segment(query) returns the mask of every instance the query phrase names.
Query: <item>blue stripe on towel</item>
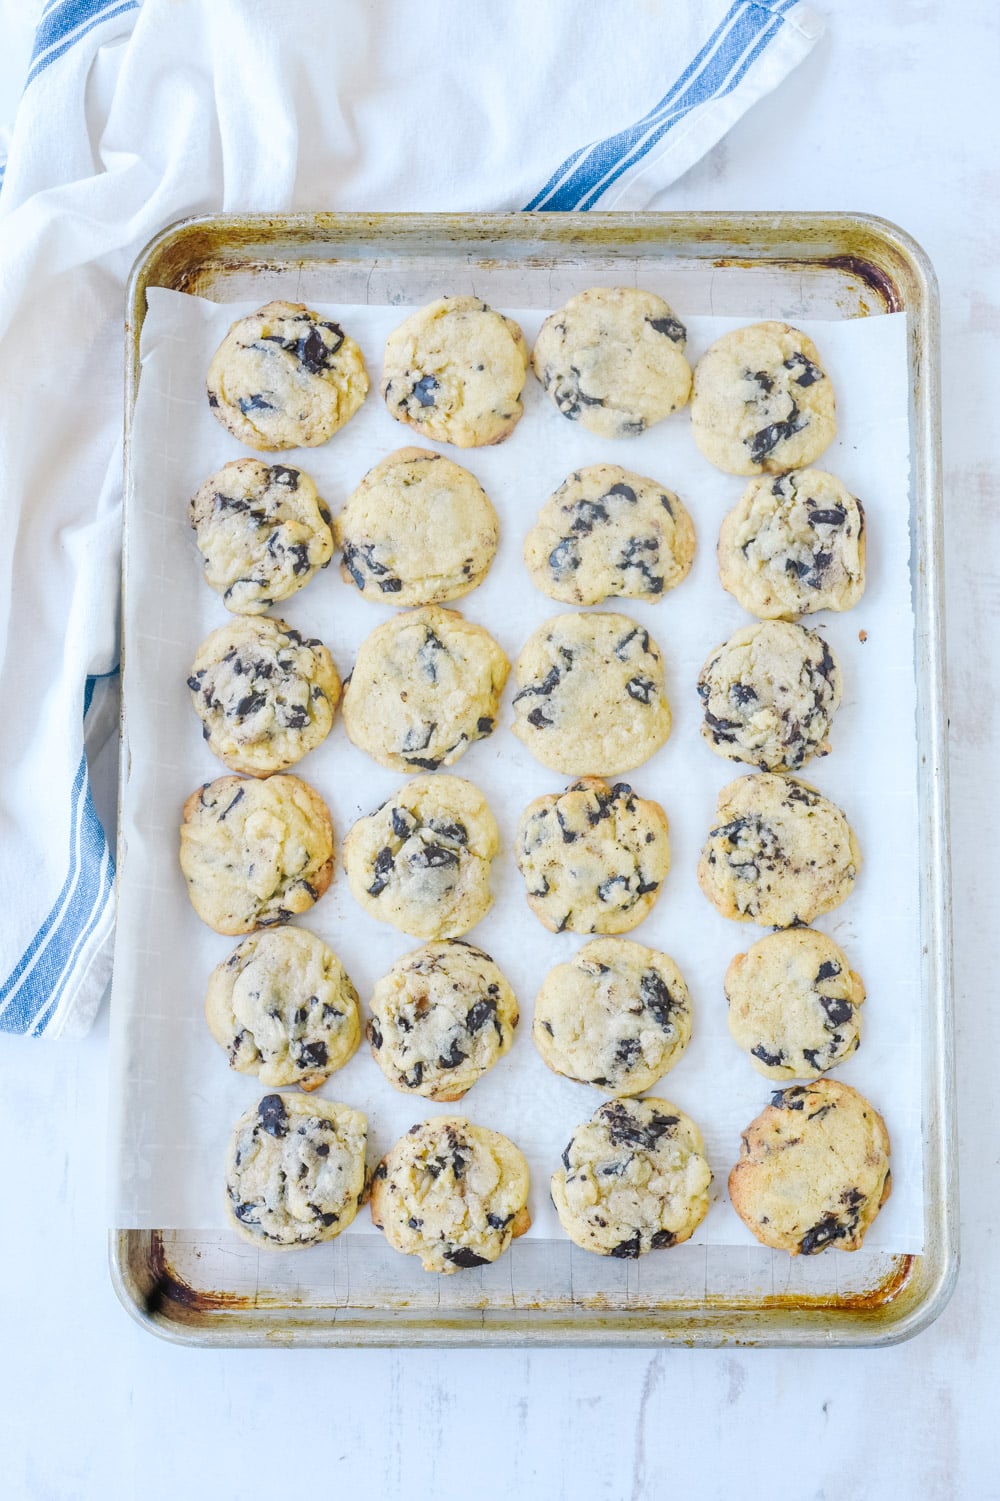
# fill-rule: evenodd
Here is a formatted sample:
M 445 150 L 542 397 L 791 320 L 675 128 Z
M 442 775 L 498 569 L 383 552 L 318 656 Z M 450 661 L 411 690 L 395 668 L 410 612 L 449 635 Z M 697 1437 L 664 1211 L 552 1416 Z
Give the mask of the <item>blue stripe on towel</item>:
M 26 86 L 100 23 L 139 8 L 139 0 L 56 0 L 43 14 L 36 31 L 33 53 L 26 82 Z
M 632 168 L 694 108 L 733 91 L 784 23 L 784 16 L 799 0 L 772 0 L 772 4 L 754 0 L 736 0 L 704 45 L 655 106 L 636 122 L 615 135 L 577 150 L 567 158 L 525 208 L 529 210 L 565 211 L 589 208 L 622 174 Z
M 70 791 L 70 828 L 68 872 L 60 892 L 49 913 L 0 991 L 0 1031 L 38 1035 L 51 1019 L 87 943 L 113 903 L 114 862 L 91 796 L 85 752 L 82 756 Z M 89 708 L 97 678 L 88 678 L 85 693 L 85 712 Z

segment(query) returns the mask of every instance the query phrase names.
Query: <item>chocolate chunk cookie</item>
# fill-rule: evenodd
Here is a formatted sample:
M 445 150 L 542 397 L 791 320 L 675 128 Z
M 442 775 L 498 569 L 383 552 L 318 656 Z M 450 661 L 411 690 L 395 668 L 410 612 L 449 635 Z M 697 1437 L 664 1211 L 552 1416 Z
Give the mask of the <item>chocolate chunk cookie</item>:
M 246 938 L 210 975 L 206 1000 L 206 1017 L 212 1037 L 227 1053 L 231 1067 L 240 1072 L 256 1074 L 264 1085 L 272 1087 L 296 1084 L 311 1092 L 350 1059 L 360 1042 L 360 1019 L 357 992 L 337 956 L 319 938 L 302 928 L 281 926 Z
M 780 621 L 768 621 L 742 629 L 709 656 L 699 676 L 698 691 L 703 707 L 702 737 L 722 757 L 774 772 L 795 771 L 815 755 L 826 755 L 831 721 L 841 699 L 841 669 L 823 637 L 798 625 Z
M 366 1030 L 374 1058 L 390 1083 L 405 1093 L 414 1093 L 441 1102 L 456 1102 L 510 1049 L 518 1021 L 518 1007 L 513 991 L 491 956 L 467 943 L 456 940 L 430 943 L 401 957 L 375 985 L 370 1004 L 372 1015 Z
M 308 910 L 327 890 L 333 875 L 333 834 L 329 811 L 317 792 L 293 775 L 275 775 L 261 781 L 225 776 L 194 791 L 185 803 L 180 834 L 180 862 L 192 904 L 199 917 L 220 934 L 237 935 L 281 923 Z
M 391 416 L 432 439 L 465 448 L 499 443 L 508 437 L 522 415 L 521 395 L 527 371 L 527 350 L 520 326 L 473 296 L 445 297 L 414 313 L 389 335 L 386 343 L 381 390 Z
M 219 422 L 241 442 L 254 449 L 271 451 L 324 444 L 358 410 L 370 388 L 360 349 L 338 324 L 299 304 L 275 300 L 234 323 L 211 360 L 207 381 L 208 405 Z
M 528 640 L 517 662 L 513 731 L 542 764 L 569 775 L 594 773 L 601 776 L 637 767 L 659 749 L 670 733 L 671 715 L 665 691 L 662 655 L 647 631 L 623 614 L 591 612 L 556 616 L 541 624 Z
M 672 959 L 662 953 L 622 938 L 599 938 L 584 945 L 570 962 L 554 967 L 545 978 L 536 1000 L 532 1037 L 543 1059 L 553 1071 L 617 1096 L 632 1096 L 651 1087 L 678 1062 L 691 1037 L 691 1004 L 686 984 Z
M 357 820 L 344 841 L 343 860 L 352 896 L 372 915 L 419 939 L 458 938 L 477 924 L 493 904 L 489 883 L 491 862 L 500 847 L 496 822 L 479 790 L 466 780 L 446 775 L 414 778 L 372 814 Z
M 542 796 L 529 804 L 520 818 L 515 841 L 515 859 L 526 884 L 528 902 L 538 919 L 551 931 L 612 934 L 630 931 L 644 919 L 656 900 L 671 863 L 667 816 L 658 803 L 638 797 L 627 783 L 613 785 L 593 776 L 572 783 L 562 794 Z
M 701 890 L 723 916 L 780 928 L 806 924 L 841 904 L 850 894 L 861 865 L 860 848 L 843 812 L 806 783 L 790 777 L 762 773 L 742 777 L 724 787 L 719 794 L 716 826 L 710 832 L 699 862 L 698 879 Z
M 292 1094 L 268 1094 L 238 1121 L 227 1156 L 225 1208 L 233 1230 L 256 1246 L 283 1249 L 306 1246 L 335 1238 L 353 1221 L 365 1194 L 367 1117 L 346 1105 Z
M 761 1243 L 790 1253 L 812 1255 L 832 1244 L 846 1251 L 857 1250 L 891 1190 L 889 1137 L 883 1119 L 865 1098 L 849 1086 L 827 1079 L 775 1092 L 770 1105 L 743 1132 L 740 1159 L 729 1174 L 729 1193 L 735 1211 Z
M 222 596 L 225 607 L 235 614 L 259 614 L 296 593 L 333 557 L 330 511 L 319 498 L 313 481 L 301 470 L 281 465 L 268 466 L 259 460 L 246 458 L 229 462 L 205 481 L 191 501 L 190 518 L 203 559 L 205 581 Z
M 590 289 L 575 296 L 543 322 L 532 353 L 532 369 L 560 413 L 603 438 L 614 439 L 637 435 L 687 403 L 691 389 L 691 369 L 684 355 L 687 331 L 664 300 L 651 292 L 622 287 Z
M 575 471 L 547 501 L 524 544 L 524 559 L 535 585 L 551 598 L 565 603 L 596 604 L 610 596 L 654 600 L 686 578 L 694 556 L 695 536 L 690 516 L 677 496 L 655 482 L 616 466 L 601 464 Z
M 344 685 L 343 718 L 348 737 L 382 766 L 407 773 L 453 764 L 471 743 L 490 734 L 495 727 L 499 698 L 510 669 L 506 656 L 487 631 L 453 611 L 428 606 L 395 616 L 378 627 L 361 645 L 351 676 Z
M 335 541 L 342 554 L 341 574 L 367 598 L 380 603 L 406 606 L 447 602 L 468 593 L 483 581 L 495 554 L 499 537 L 498 515 L 473 474 L 439 454 L 416 448 L 404 448 L 390 455 L 369 471 L 348 499 L 334 526 Z
M 857 1049 L 860 1039 L 860 1008 L 866 996 L 861 978 L 851 970 L 843 952 L 829 936 L 808 928 L 795 928 L 769 935 L 732 959 L 725 977 L 729 1030 L 735 1042 L 748 1053 L 756 1071 L 772 1079 L 814 1078 L 836 1066 Z
M 577 1128 L 562 1155 L 562 1165 L 551 1177 L 551 1195 L 562 1226 L 575 1244 L 601 1255 L 632 1260 L 652 1250 L 667 1248 L 688 1240 L 707 1214 L 712 1174 L 705 1156 L 701 1134 L 694 1122 L 676 1107 L 661 1098 L 610 1100 L 596 1110 L 590 1121 Z
M 202 644 L 186 680 L 209 747 L 232 770 L 260 776 L 289 767 L 322 742 L 330 731 L 340 694 L 340 680 L 327 648 L 318 640 L 305 637 L 284 622 L 266 617 L 245 617 L 234 620 L 213 632 Z
M 696 366 L 691 404 L 692 431 L 701 453 L 719 469 L 735 475 L 778 474 L 810 464 L 826 450 L 836 435 L 835 401 L 832 383 L 821 365 L 819 353 L 807 335 L 783 322 L 769 321 L 748 326 L 722 336 L 709 349 Z
M 503 1135 L 455 1116 L 437 1116 L 413 1126 L 380 1163 L 373 1176 L 371 1194 L 372 1221 L 398 1251 L 419 1257 L 425 1270 L 444 1274 L 493 1262 L 531 1225 L 527 1208 L 528 1168 L 521 1151 Z
M 865 521 L 861 504 L 836 477 L 818 470 L 805 470 L 776 478 L 752 481 L 738 506 L 726 516 L 721 527 L 718 548 L 721 584 L 750 612 L 764 618 L 790 618 L 824 609 L 842 611 L 854 607 L 865 588 Z

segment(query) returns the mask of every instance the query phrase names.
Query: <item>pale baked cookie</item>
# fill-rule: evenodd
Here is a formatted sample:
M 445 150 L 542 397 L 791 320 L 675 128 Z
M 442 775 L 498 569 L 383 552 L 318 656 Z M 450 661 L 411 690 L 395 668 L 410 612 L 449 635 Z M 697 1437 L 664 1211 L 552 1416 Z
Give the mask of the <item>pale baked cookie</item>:
M 490 734 L 495 726 L 500 695 L 509 672 L 507 657 L 486 630 L 455 612 L 428 606 L 394 616 L 372 632 L 360 646 L 351 676 L 344 685 L 343 720 L 349 739 L 384 767 L 401 771 L 432 770 L 453 764 L 471 743 Z
M 421 1095 L 439 1102 L 456 1102 L 510 1049 L 518 1021 L 518 1007 L 513 991 L 493 959 L 480 949 L 459 940 L 430 943 L 401 957 L 376 984 L 371 999 L 367 1034 L 374 1058 L 391 1084 L 403 1092 Z
M 664 1099 L 647 1098 L 606 1101 L 588 1121 L 576 1129 L 562 1155 L 562 1165 L 551 1177 L 551 1196 L 563 1228 L 576 1245 L 601 1255 L 629 1259 L 687 1241 L 707 1214 L 712 1176 L 700 1131 L 690 1118 Z
M 381 388 L 390 415 L 430 438 L 464 448 L 499 443 L 509 436 L 522 414 L 521 394 L 527 372 L 527 350 L 520 326 L 473 296 L 443 297 L 411 315 L 389 335 L 386 343 Z
M 513 731 L 542 764 L 569 775 L 590 774 L 605 775 L 634 768 L 649 758 L 669 737 L 671 721 L 661 654 L 648 632 L 628 617 L 619 614 L 590 612 L 559 615 L 543 623 L 529 638 L 516 663 Z
M 305 637 L 282 621 L 267 617 L 239 617 L 216 630 L 201 644 L 186 683 L 211 751 L 233 770 L 260 776 L 292 766 L 327 737 L 340 695 L 340 680 L 328 650 L 319 640 Z
M 323 444 L 351 418 L 364 400 L 370 386 L 359 347 L 336 322 L 326 319 L 302 305 L 276 300 L 234 322 L 212 359 L 207 378 L 208 404 L 219 422 L 242 443 L 254 449 L 271 451 Z
M 769 321 L 741 328 L 718 339 L 696 365 L 691 405 L 692 431 L 703 456 L 721 470 L 735 475 L 774 474 L 809 465 L 826 450 L 836 435 L 835 401 L 832 383 L 821 366 L 819 353 L 807 335 L 783 322 Z
M 318 937 L 302 928 L 283 926 L 247 937 L 210 975 L 206 999 L 206 1017 L 213 1039 L 226 1051 L 232 1069 L 256 1075 L 264 1085 L 274 1087 L 296 1084 L 308 1092 L 319 1087 L 329 1075 L 344 1065 L 356 1051 L 361 1035 L 358 995 L 339 959 Z
M 824 609 L 843 611 L 855 606 L 865 588 L 865 520 L 862 505 L 837 478 L 820 470 L 803 470 L 776 478 L 753 480 L 738 505 L 722 520 L 718 548 L 721 583 L 745 609 L 762 618 L 790 618 Z
M 624 938 L 601 938 L 585 944 L 569 962 L 554 967 L 544 979 L 535 1003 L 532 1037 L 545 1063 L 555 1072 L 617 1096 L 637 1095 L 651 1087 L 678 1062 L 691 1037 L 691 1009 L 689 991 L 676 965 L 667 955 Z
M 538 919 L 553 932 L 616 934 L 632 930 L 645 918 L 656 900 L 670 865 L 669 820 L 658 803 L 638 797 L 627 783 L 611 785 L 599 778 L 590 777 L 573 782 L 563 793 L 542 796 L 529 804 L 520 817 L 515 842 L 515 860 L 525 881 L 528 902 Z
M 532 353 L 532 369 L 562 415 L 603 438 L 614 439 L 636 435 L 686 404 L 691 391 L 692 371 L 684 354 L 687 331 L 664 300 L 651 292 L 622 287 L 590 289 L 571 298 L 564 307 L 549 316 L 542 325 Z
M 694 556 L 695 536 L 690 516 L 677 496 L 655 482 L 616 466 L 600 464 L 573 472 L 545 504 L 524 543 L 524 558 L 535 586 L 550 597 L 565 603 L 596 604 L 611 596 L 655 601 L 687 577 Z
M 797 770 L 815 755 L 826 755 L 831 722 L 841 699 L 841 672 L 836 658 L 821 635 L 785 621 L 768 621 L 743 628 L 712 653 L 701 670 L 697 687 L 705 715 L 700 732 L 707 743 L 719 756 L 776 772 Z
M 842 810 L 806 783 L 790 777 L 762 773 L 740 777 L 719 792 L 716 822 L 703 849 L 698 868 L 698 881 L 704 894 L 723 916 L 780 928 L 806 924 L 841 904 L 850 894 L 862 862 L 857 840 Z
M 841 948 L 825 934 L 808 928 L 796 928 L 770 934 L 731 960 L 724 980 L 730 1033 L 760 1074 L 775 1080 L 814 1078 L 843 1062 L 859 1046 L 861 1025 L 860 1008 L 866 996 L 862 979 L 851 969 Z
M 441 455 L 417 448 L 404 448 L 388 456 L 366 474 L 334 522 L 335 543 L 342 553 L 341 572 L 346 582 L 353 582 L 365 597 L 381 603 L 408 606 L 445 602 L 465 595 L 483 581 L 496 552 L 500 527 L 494 508 L 473 474 Z
M 276 1093 L 267 1095 L 238 1121 L 229 1148 L 226 1167 L 226 1214 L 233 1229 L 254 1245 L 283 1249 L 306 1246 L 333 1239 L 353 1221 L 364 1198 L 366 1182 L 367 1119 L 360 1111 L 323 1099 Z
M 491 862 L 500 847 L 497 824 L 481 793 L 469 781 L 444 774 L 415 778 L 403 785 L 391 799 L 353 825 L 344 842 L 343 861 L 351 893 L 359 904 L 373 916 L 421 939 L 459 938 L 477 924 L 493 904 L 489 883 Z
M 424 1270 L 444 1273 L 494 1262 L 530 1225 L 527 1199 L 529 1178 L 527 1164 L 520 1150 L 503 1135 L 455 1116 L 438 1116 L 417 1124 L 392 1149 L 374 1171 L 371 1190 L 371 1218 L 396 1250 L 420 1257 Z
M 871 1104 L 853 1088 L 832 1080 L 822 1079 L 811 1084 L 794 1086 L 774 1094 L 770 1105 L 742 1133 L 740 1159 L 729 1174 L 729 1193 L 735 1211 L 760 1242 L 793 1254 L 815 1254 L 833 1244 L 846 1251 L 857 1250 L 891 1190 L 889 1137 L 883 1120 Z
M 237 935 L 281 923 L 308 910 L 325 892 L 333 876 L 333 831 L 328 809 L 315 790 L 293 775 L 276 775 L 260 781 L 227 776 L 201 786 L 185 801 L 180 836 L 180 862 L 191 902 L 200 918 L 220 934 Z
M 191 501 L 190 516 L 203 561 L 205 582 L 220 594 L 227 609 L 236 614 L 262 614 L 272 604 L 289 598 L 330 562 L 333 552 L 330 511 L 318 496 L 314 483 L 303 471 L 284 465 L 268 466 L 258 459 L 244 458 L 227 463 L 203 483 Z

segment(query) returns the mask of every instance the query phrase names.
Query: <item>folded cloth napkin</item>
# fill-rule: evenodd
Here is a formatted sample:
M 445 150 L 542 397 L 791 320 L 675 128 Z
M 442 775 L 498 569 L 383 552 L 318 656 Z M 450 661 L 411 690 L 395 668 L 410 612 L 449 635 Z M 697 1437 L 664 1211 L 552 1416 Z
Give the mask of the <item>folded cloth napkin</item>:
M 113 728 L 117 643 L 124 284 L 136 255 L 158 230 L 182 216 L 212 211 L 363 210 L 638 209 L 703 155 L 750 105 L 782 80 L 822 33 L 817 16 L 796 0 L 621 0 L 613 6 L 579 6 L 575 0 L 513 0 L 497 9 L 444 0 L 414 6 L 407 0 L 253 0 L 50 0 L 40 18 L 0 194 L 0 347 L 6 378 L 0 418 L 0 460 L 7 520 L 0 542 L 0 696 L 4 719 L 0 763 L 0 1030 L 53 1037 L 89 1027 L 109 978 L 114 924 L 114 864 L 90 788 L 93 759 Z

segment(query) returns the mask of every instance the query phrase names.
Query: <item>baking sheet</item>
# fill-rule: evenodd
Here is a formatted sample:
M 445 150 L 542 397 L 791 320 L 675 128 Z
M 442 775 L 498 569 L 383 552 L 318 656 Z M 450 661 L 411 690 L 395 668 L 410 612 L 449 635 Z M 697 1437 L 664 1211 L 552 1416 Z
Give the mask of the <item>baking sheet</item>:
M 235 944 L 203 927 L 190 908 L 177 862 L 177 825 L 183 800 L 198 783 L 226 773 L 205 748 L 184 682 L 197 646 L 228 614 L 205 583 L 187 516 L 187 500 L 210 471 L 247 452 L 212 419 L 202 392 L 208 360 L 233 318 L 257 304 L 216 304 L 153 288 L 142 335 L 142 376 L 133 425 L 134 496 L 128 523 L 125 689 L 130 773 L 124 804 L 124 848 L 114 1002 L 123 1052 L 113 1223 L 119 1228 L 223 1228 L 221 1166 L 231 1124 L 262 1092 L 254 1077 L 232 1074 L 204 1026 L 202 1003 L 208 972 Z M 869 582 L 864 601 L 845 616 L 813 616 L 842 661 L 846 686 L 828 757 L 805 768 L 804 776 L 846 809 L 861 842 L 866 864 L 849 902 L 816 923 L 840 941 L 868 988 L 862 1048 L 836 1075 L 864 1091 L 885 1115 L 893 1140 L 894 1192 L 865 1245 L 911 1254 L 922 1249 L 915 712 L 908 514 L 908 393 L 904 314 L 841 322 L 804 321 L 837 387 L 841 436 L 820 461 L 863 497 L 869 524 Z M 523 420 L 507 443 L 493 449 L 448 452 L 479 477 L 502 517 L 501 550 L 485 584 L 454 606 L 490 629 L 513 660 L 531 629 L 561 608 L 533 589 L 520 558 L 522 539 L 543 501 L 572 468 L 599 461 L 620 463 L 676 489 L 693 515 L 700 546 L 690 578 L 656 605 L 608 601 L 648 627 L 664 652 L 675 730 L 663 750 L 626 779 L 663 803 L 671 822 L 673 868 L 651 916 L 629 936 L 673 955 L 693 992 L 695 1037 L 679 1065 L 653 1090 L 689 1112 L 702 1129 L 715 1177 L 712 1207 L 695 1239 L 714 1244 L 756 1244 L 725 1202 L 724 1180 L 738 1152 L 740 1131 L 766 1102 L 771 1088 L 729 1039 L 721 981 L 730 957 L 762 935 L 756 926 L 725 921 L 702 897 L 693 874 L 720 787 L 742 769 L 713 755 L 701 741 L 695 680 L 706 655 L 748 618 L 718 584 L 713 547 L 720 519 L 741 495 L 746 481 L 720 474 L 698 455 L 683 413 L 625 444 L 601 441 L 560 418 L 529 376 Z M 494 955 L 519 995 L 523 1020 L 513 1050 L 457 1107 L 397 1095 L 364 1048 L 321 1092 L 367 1110 L 375 1156 L 420 1117 L 454 1110 L 510 1134 L 530 1160 L 534 1235 L 562 1235 L 548 1201 L 547 1180 L 574 1125 L 587 1118 L 603 1096 L 551 1074 L 528 1037 L 533 997 L 545 973 L 587 940 L 545 932 L 528 910 L 509 846 L 523 804 L 567 781 L 541 767 L 509 732 L 509 685 L 498 730 L 449 769 L 481 786 L 498 818 L 505 848 L 494 866 L 495 908 L 469 937 Z M 335 513 L 364 472 L 388 452 L 420 438 L 391 420 L 375 391 L 360 412 L 327 446 L 280 456 L 310 472 Z M 417 942 L 369 918 L 352 902 L 343 873 L 303 922 L 337 949 L 365 1001 L 377 976 Z M 401 781 L 351 746 L 338 722 L 327 743 L 293 769 L 318 788 L 331 808 L 339 843 L 355 818 L 381 802 Z M 332 567 L 279 609 L 283 619 L 324 639 L 345 676 L 359 643 L 392 610 L 361 600 Z M 319 304 L 358 340 L 376 387 L 384 339 L 405 309 Z M 688 318 L 690 359 L 740 319 Z M 504 308 L 520 320 L 530 344 L 545 313 Z M 349 1234 L 373 1233 L 364 1213 Z

